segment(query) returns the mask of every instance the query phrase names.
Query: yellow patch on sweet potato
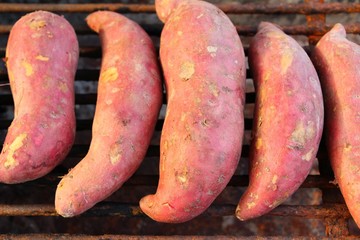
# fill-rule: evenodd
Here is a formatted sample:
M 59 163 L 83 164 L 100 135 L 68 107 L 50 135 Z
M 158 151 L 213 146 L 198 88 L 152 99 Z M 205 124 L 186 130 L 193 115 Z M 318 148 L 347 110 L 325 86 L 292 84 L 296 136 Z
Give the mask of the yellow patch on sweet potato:
M 270 78 L 271 73 L 270 72 L 266 72 L 264 78 L 264 82 L 266 83 Z
M 38 30 L 46 26 L 46 21 L 42 20 L 34 20 L 30 22 L 29 27 L 32 29 Z
M 255 148 L 258 150 L 262 147 L 263 143 L 262 138 L 257 138 L 255 144 Z
M 277 184 L 278 179 L 278 175 L 275 174 L 272 179 L 271 184 L 267 187 L 273 190 L 274 191 L 276 191 L 278 187 Z
M 272 184 L 276 184 L 278 179 L 278 175 L 275 174 L 272 179 Z
M 285 74 L 290 66 L 291 66 L 294 56 L 293 54 L 293 50 L 289 49 L 287 49 L 283 54 L 281 58 L 281 61 L 280 65 L 281 69 L 281 74 Z
M 8 146 L 7 150 L 8 152 L 6 160 L 4 164 L 4 167 L 7 169 L 12 168 L 18 165 L 19 164 L 14 157 L 15 152 L 19 149 L 24 145 L 24 140 L 27 136 L 27 134 L 25 133 L 23 133 L 21 134 L 15 138 L 15 140 Z
M 119 75 L 116 67 L 109 67 L 109 68 L 103 71 L 101 75 L 101 81 L 107 82 L 111 82 L 117 80 Z
M 49 61 L 49 57 L 44 56 L 42 55 L 38 55 L 38 57 L 37 55 L 35 59 L 42 61 Z
M 344 147 L 344 152 L 350 152 L 352 148 L 352 145 L 348 143 L 346 143 Z
M 28 62 L 24 60 L 22 62 L 22 66 L 24 67 L 25 71 L 25 75 L 29 77 L 30 76 L 34 73 L 32 65 Z
M 112 165 L 114 165 L 118 163 L 121 159 L 122 155 L 122 150 L 120 148 L 120 144 L 118 143 L 113 144 L 110 148 L 110 161 Z
M 220 91 L 215 83 L 210 83 L 209 85 L 209 89 L 212 95 L 216 97 L 218 97 L 220 92 Z
M 256 206 L 256 203 L 254 202 L 249 202 L 251 203 L 247 203 L 247 208 L 250 209 Z
M 181 119 L 180 119 L 182 122 L 185 121 L 187 114 L 188 113 L 182 112 L 181 117 Z
M 64 82 L 60 82 L 59 85 L 59 89 L 63 92 L 65 93 L 68 92 L 69 89 L 68 88 L 67 84 Z
M 177 179 L 183 188 L 187 188 L 187 187 L 189 183 L 189 172 L 187 168 L 188 167 L 184 167 L 184 169 L 182 171 L 178 172 L 176 170 L 175 174 Z
M 308 140 L 313 138 L 315 134 L 314 123 L 310 121 L 310 122 L 305 126 L 303 122 L 298 122 L 294 130 L 291 135 L 291 141 L 299 145 L 298 148 L 302 148 L 306 142 Z
M 120 89 L 122 88 L 112 88 L 111 91 L 111 93 L 116 93 L 122 90 Z
M 181 66 L 179 76 L 183 81 L 188 81 L 192 76 L 195 72 L 195 66 L 193 62 L 187 61 L 188 62 L 184 62 Z
M 8 75 L 9 81 L 13 81 L 14 79 L 14 75 L 12 71 L 8 69 L 8 73 L 7 71 Z

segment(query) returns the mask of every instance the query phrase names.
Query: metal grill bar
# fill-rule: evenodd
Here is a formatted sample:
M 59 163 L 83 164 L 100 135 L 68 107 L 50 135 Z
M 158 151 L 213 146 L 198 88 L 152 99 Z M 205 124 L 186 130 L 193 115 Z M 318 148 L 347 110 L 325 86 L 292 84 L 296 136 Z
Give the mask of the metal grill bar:
M 304 182 L 300 187 L 303 188 L 311 188 L 332 189 L 336 189 L 338 186 L 331 182 L 331 178 L 318 175 L 309 175 Z M 128 180 L 124 184 L 124 186 L 157 186 L 159 177 L 158 175 L 134 175 Z M 60 180 L 60 176 L 65 175 L 65 171 L 61 172 L 52 173 L 44 177 L 34 181 L 23 183 L 22 186 L 36 187 L 49 186 L 55 186 Z M 231 179 L 227 186 L 232 187 L 246 187 L 248 184 L 248 176 L 242 175 L 234 175 Z M 0 183 L 0 188 L 8 186 Z
M 63 234 L 29 234 L 25 235 L 5 234 L 0 234 L 0 239 L 13 240 L 31 240 L 35 239 L 50 240 L 83 240 L 117 240 L 121 239 L 122 240 L 140 240 L 138 239 L 147 240 L 172 240 L 176 239 L 183 240 L 212 240 L 212 239 L 216 240 L 220 239 L 229 240 L 241 240 L 243 239 L 248 240 L 253 238 L 237 236 L 220 235 L 212 236 L 206 236 L 194 235 L 186 236 L 182 235 L 166 236 L 153 236 L 139 235 L 135 236 L 127 235 L 117 235 L 107 234 L 99 236 L 97 235 L 89 235 L 81 234 L 77 235 Z M 268 239 L 261 237 L 256 237 L 257 240 Z
M 316 3 L 302 3 L 292 4 L 288 3 L 270 4 L 262 4 L 250 3 L 246 4 L 234 3 L 228 3 L 224 4 L 215 4 L 227 14 L 257 14 L 255 13 L 264 14 L 315 14 L 322 13 L 326 14 L 343 13 L 343 12 L 350 13 L 360 13 L 360 3 L 326 3 L 322 4 Z M 34 4 L 12 3 L 2 3 L 0 6 L 0 13 L 19 12 L 28 12 L 38 10 L 40 9 L 49 11 L 60 12 L 78 13 L 81 12 L 90 12 L 98 10 L 108 10 L 126 13 L 155 13 L 155 9 L 154 5 L 146 4 L 133 4 L 111 3 L 74 4 Z
M 281 26 L 285 33 L 292 35 L 314 35 L 321 36 L 331 29 L 332 25 L 326 24 L 322 25 L 318 25 L 309 27 L 310 26 L 303 25 Z M 256 26 L 235 25 L 236 28 L 239 34 L 243 36 L 251 36 L 255 34 L 257 30 Z M 151 26 L 141 25 L 146 30 L 148 34 L 153 35 L 160 35 L 162 27 L 162 24 L 155 24 Z M 343 24 L 348 34 L 360 34 L 360 23 L 349 23 L 347 24 Z M 78 26 L 74 26 L 75 30 L 78 34 L 95 34 L 86 27 Z M 0 25 L 0 34 L 9 34 L 12 26 L 10 25 Z M 82 51 L 86 54 L 91 48 L 87 48 Z M 88 54 L 92 54 L 95 52 L 88 52 Z
M 272 216 L 281 216 L 304 217 L 310 219 L 327 218 L 325 217 L 334 218 L 350 218 L 350 215 L 345 205 L 341 204 L 324 204 L 320 206 L 311 206 L 293 205 L 295 206 L 283 205 L 279 206 L 268 214 Z M 145 217 L 138 205 L 127 204 L 111 202 L 102 202 L 81 215 L 84 216 L 109 216 L 132 217 Z M 21 204 L 17 205 L 5 204 L 0 204 L 0 216 L 59 216 L 56 212 L 53 204 L 31 204 L 27 205 Z M 237 205 L 228 204 L 226 205 L 212 205 L 200 216 L 212 217 L 233 216 Z

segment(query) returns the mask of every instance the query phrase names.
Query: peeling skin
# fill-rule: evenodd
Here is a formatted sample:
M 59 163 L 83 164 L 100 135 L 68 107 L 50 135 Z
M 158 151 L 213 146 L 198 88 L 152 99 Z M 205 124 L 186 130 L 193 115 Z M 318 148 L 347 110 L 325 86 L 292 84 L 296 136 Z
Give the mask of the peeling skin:
M 214 56 L 215 58 L 216 54 L 218 48 L 215 46 L 207 46 L 207 50 L 213 58 Z
M 121 145 L 120 141 L 118 141 L 111 145 L 110 150 L 110 154 L 109 152 L 110 157 L 110 161 L 112 165 L 114 165 L 118 163 L 121 160 L 122 156 L 122 152 Z
M 103 71 L 101 75 L 101 81 L 107 82 L 111 82 L 117 80 L 119 75 L 116 67 L 109 67 L 109 68 Z
M 195 72 L 195 68 L 194 63 L 190 62 L 186 62 L 181 65 L 181 67 L 179 77 L 184 81 L 188 81 L 192 76 Z
M 166 206 L 170 208 L 170 209 L 174 209 L 174 208 L 170 203 L 166 202 L 161 205 Z
M 268 187 L 274 191 L 276 191 L 278 188 L 277 183 L 278 179 L 278 175 L 275 174 L 272 179 L 271 182 L 271 183 Z
M 278 175 L 275 174 L 272 179 L 272 183 L 275 184 L 276 184 L 278 179 Z
M 49 57 L 44 56 L 40 55 L 38 55 L 38 57 L 37 55 L 35 59 L 42 61 L 49 61 Z
M 207 49 L 208 52 L 211 53 L 216 53 L 218 48 L 215 46 L 208 46 Z
M 42 20 L 33 20 L 35 19 L 31 20 L 29 25 L 31 29 L 39 30 L 40 29 L 46 26 L 46 21 Z
M 179 172 L 175 172 L 175 175 L 180 184 L 184 189 L 187 188 L 189 181 L 189 172 L 187 168 L 188 167 L 184 167 L 183 172 L 182 170 L 179 174 Z
M 15 152 L 19 149 L 24 145 L 24 140 L 26 139 L 27 135 L 26 133 L 23 133 L 21 134 L 15 138 L 15 140 L 10 144 L 6 150 L 8 151 L 7 157 L 5 163 L 4 162 L 4 166 L 6 169 L 10 169 L 13 168 L 19 164 L 14 157 Z
M 201 125 L 205 127 L 208 127 L 210 124 L 208 119 L 205 119 L 201 121 Z
M 220 184 L 224 182 L 225 178 L 223 175 L 220 175 L 218 179 L 218 183 Z
M 262 138 L 257 138 L 255 143 L 255 147 L 258 151 L 262 146 L 263 145 Z
M 311 150 L 306 153 L 306 154 L 302 156 L 302 160 L 309 161 L 311 160 L 313 155 L 314 149 L 312 148 Z
M 299 145 L 300 148 L 304 147 L 307 141 L 308 140 L 313 138 L 315 134 L 315 130 L 312 122 L 309 122 L 307 126 L 306 125 L 305 127 L 303 122 L 298 122 L 291 136 L 291 141 Z
M 34 73 L 33 68 L 31 64 L 24 60 L 22 61 L 22 65 L 25 69 L 25 75 L 29 77 L 30 76 Z
M 344 147 L 344 151 L 347 152 L 351 152 L 352 146 L 351 144 L 347 143 L 346 143 Z

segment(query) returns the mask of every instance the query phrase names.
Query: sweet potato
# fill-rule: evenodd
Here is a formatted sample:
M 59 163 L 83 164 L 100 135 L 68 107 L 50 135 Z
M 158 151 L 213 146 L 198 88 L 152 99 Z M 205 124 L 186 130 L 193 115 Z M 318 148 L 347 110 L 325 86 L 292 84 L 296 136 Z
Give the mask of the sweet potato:
M 146 196 L 140 200 L 140 206 L 143 212 L 156 221 L 174 223 L 185 222 L 199 215 L 205 211 L 226 186 L 236 169 L 241 153 L 244 126 L 243 113 L 245 94 L 245 59 L 242 44 L 235 28 L 226 15 L 213 5 L 207 2 L 195 1 L 180 1 L 170 12 L 162 32 L 160 46 L 160 57 L 164 74 L 167 93 L 167 110 L 162 131 L 160 146 L 160 157 L 159 184 L 155 194 Z
M 331 30 L 320 39 L 313 51 L 313 61 L 318 71 L 324 95 L 325 115 L 325 125 L 324 132 L 331 165 L 337 182 L 350 212 L 356 223 L 360 228 L 360 175 L 359 171 L 360 167 L 360 139 L 359 135 L 360 129 L 360 74 L 359 70 L 360 52 L 360 46 L 350 41 L 346 38 L 346 32 L 344 28 L 341 24 L 336 24 Z
M 321 88 L 317 73 L 309 57 L 303 49 L 297 42 L 274 25 L 263 21 L 259 26 L 257 33 L 250 43 L 249 54 L 249 65 L 253 75 L 256 95 L 251 145 L 249 158 L 250 162 L 249 185 L 239 202 L 235 215 L 241 220 L 251 219 L 265 214 L 280 204 L 295 192 L 308 175 L 316 156 L 321 138 L 323 127 L 323 101 Z
M 28 14 L 19 19 L 11 30 L 6 51 L 6 63 L 14 104 L 14 118 L 8 130 L 0 157 L 0 181 L 8 184 L 24 182 L 38 178 L 48 173 L 65 158 L 71 148 L 74 141 L 75 133 L 74 90 L 74 80 L 79 54 L 77 38 L 71 25 L 62 17 L 46 11 L 37 11 Z
M 92 139 L 88 153 L 61 181 L 58 185 L 55 198 L 55 207 L 57 212 L 64 217 L 71 217 L 82 213 L 109 196 L 121 187 L 124 182 L 134 173 L 144 158 L 151 140 L 162 102 L 162 85 L 157 57 L 152 41 L 146 33 L 138 24 L 123 16 L 114 12 L 106 11 L 99 11 L 89 15 L 86 20 L 89 26 L 100 35 L 102 47 L 102 61 L 94 120 L 92 130 Z

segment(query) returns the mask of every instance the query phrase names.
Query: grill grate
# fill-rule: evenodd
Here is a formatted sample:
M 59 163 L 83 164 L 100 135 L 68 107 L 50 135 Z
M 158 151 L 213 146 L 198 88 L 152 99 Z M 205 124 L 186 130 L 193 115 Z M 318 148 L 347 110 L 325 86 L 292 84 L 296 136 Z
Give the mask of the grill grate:
M 291 199 L 265 216 L 245 222 L 238 221 L 234 216 L 236 205 L 242 193 L 248 184 L 247 165 L 252 114 L 255 97 L 250 74 L 248 71 L 245 118 L 245 137 L 241 161 L 236 173 L 224 191 L 205 213 L 188 223 L 174 225 L 157 223 L 142 215 L 137 203 L 141 197 L 156 190 L 158 178 L 159 141 L 166 107 L 165 100 L 151 144 L 143 163 L 133 177 L 127 181 L 123 187 L 109 198 L 82 215 L 71 219 L 65 219 L 57 215 L 53 205 L 55 189 L 60 178 L 86 154 L 90 142 L 92 119 L 96 98 L 96 89 L 101 59 L 101 52 L 98 38 L 86 25 L 84 19 L 90 12 L 101 9 L 111 10 L 123 13 L 135 20 L 149 33 L 158 48 L 162 24 L 156 17 L 153 1 L 142 0 L 125 3 L 93 3 L 82 1 L 75 3 L 0 3 L 0 54 L 4 57 L 7 38 L 13 23 L 25 13 L 41 9 L 62 14 L 72 23 L 78 35 L 80 46 L 80 57 L 76 80 L 77 135 L 75 144 L 66 160 L 47 176 L 31 182 L 14 185 L 0 184 L 0 237 L 11 239 L 85 239 L 132 239 L 153 236 L 160 238 L 171 235 L 175 238 L 207 239 L 216 236 L 224 238 L 245 238 L 249 236 L 328 236 L 335 237 L 360 235 L 359 231 L 352 220 L 337 186 L 332 182 L 333 178 L 324 146 L 319 146 L 318 161 L 310 175 Z M 256 31 L 257 24 L 262 20 L 273 21 L 283 27 L 284 31 L 297 39 L 308 52 L 320 37 L 332 27 L 331 17 L 344 16 L 342 21 L 350 37 L 360 43 L 356 36 L 360 31 L 360 23 L 354 20 L 360 13 L 360 3 L 325 2 L 321 0 L 307 0 L 299 3 L 259 1 L 248 3 L 219 1 L 215 2 L 234 22 L 247 52 L 249 40 Z M 12 120 L 13 103 L 9 86 L 1 86 L 0 91 L 0 141 L 4 140 L 7 128 Z M 0 85 L 8 82 L 5 65 L 0 63 Z

